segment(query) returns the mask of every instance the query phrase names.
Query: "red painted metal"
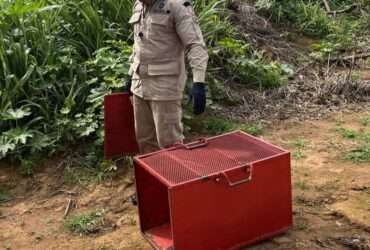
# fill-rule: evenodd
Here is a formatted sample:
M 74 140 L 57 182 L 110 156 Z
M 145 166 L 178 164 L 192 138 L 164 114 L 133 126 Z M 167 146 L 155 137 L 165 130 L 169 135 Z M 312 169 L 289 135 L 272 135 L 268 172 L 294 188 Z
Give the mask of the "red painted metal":
M 126 93 L 117 93 L 105 96 L 104 103 L 105 138 L 104 146 L 105 156 L 106 159 L 118 156 L 131 155 L 138 153 L 138 146 L 136 140 L 134 123 L 134 119 L 133 108 L 131 103 L 130 96 Z
M 241 247 L 283 232 L 292 226 L 292 210 L 290 160 L 290 153 L 286 151 L 240 131 L 235 132 L 186 145 L 179 145 L 175 147 L 135 158 L 135 170 L 141 229 L 144 235 L 155 248 L 163 250 L 173 249 L 178 250 L 216 250 L 237 249 Z

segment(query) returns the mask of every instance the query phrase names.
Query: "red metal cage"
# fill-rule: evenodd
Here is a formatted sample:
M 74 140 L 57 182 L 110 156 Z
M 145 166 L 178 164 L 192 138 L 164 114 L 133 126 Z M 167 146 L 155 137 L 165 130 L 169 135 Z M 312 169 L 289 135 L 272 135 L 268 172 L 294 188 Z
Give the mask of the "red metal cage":
M 289 229 L 292 224 L 292 209 L 290 163 L 290 153 L 282 149 L 242 132 L 238 131 L 228 134 L 175 147 L 135 158 L 135 170 L 141 229 L 144 235 L 156 249 L 195 250 L 212 250 L 237 249 L 241 247 L 277 234 Z

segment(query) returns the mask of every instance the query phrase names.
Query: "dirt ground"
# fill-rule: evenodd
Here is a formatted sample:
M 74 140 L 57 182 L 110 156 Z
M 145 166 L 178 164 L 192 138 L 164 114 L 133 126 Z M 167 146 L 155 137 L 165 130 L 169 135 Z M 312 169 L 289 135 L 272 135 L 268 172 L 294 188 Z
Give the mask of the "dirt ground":
M 344 138 L 338 131 L 338 126 L 348 129 L 353 129 L 364 132 L 370 132 L 370 124 L 366 124 L 366 117 L 370 119 L 370 112 L 346 113 L 334 113 L 329 118 L 313 121 L 298 121 L 290 120 L 274 123 L 262 134 L 264 139 L 291 150 L 292 154 L 292 181 L 294 201 L 294 228 L 287 233 L 248 248 L 253 250 L 274 249 L 370 249 L 370 163 L 357 164 L 343 159 L 344 153 L 354 147 L 356 142 L 352 139 Z M 63 180 L 61 170 L 57 168 L 59 161 L 53 158 L 32 178 L 21 177 L 9 166 L 0 166 L 0 187 L 14 197 L 9 201 L 0 203 L 0 249 L 14 250 L 23 249 L 84 249 L 88 250 L 129 249 L 151 249 L 139 232 L 136 208 L 131 205 L 127 198 L 134 192 L 134 180 L 132 172 L 123 166 L 119 169 L 116 177 L 109 181 L 87 187 L 66 185 Z M 70 216 L 88 211 L 102 211 L 104 218 L 101 229 L 98 233 L 89 235 L 78 235 L 70 233 L 64 226 L 64 213 L 69 200 L 73 200 Z

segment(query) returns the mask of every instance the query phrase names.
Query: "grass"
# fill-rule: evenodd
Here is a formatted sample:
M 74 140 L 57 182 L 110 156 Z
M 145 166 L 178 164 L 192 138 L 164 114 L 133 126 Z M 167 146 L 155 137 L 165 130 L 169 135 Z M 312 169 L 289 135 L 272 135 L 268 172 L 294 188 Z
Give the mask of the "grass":
M 93 212 L 77 215 L 70 218 L 65 221 L 64 225 L 69 231 L 73 233 L 84 234 L 90 234 L 99 232 L 101 227 L 103 223 L 103 212 L 101 211 L 96 211 L 94 212 Z
M 336 131 L 340 134 L 343 138 L 353 140 L 361 140 L 366 143 L 369 143 L 370 141 L 370 132 L 367 132 L 363 130 L 365 129 L 361 129 L 357 131 L 356 130 L 344 128 L 342 125 L 337 125 Z M 367 126 L 367 123 L 368 121 L 365 117 L 364 119 L 360 121 L 363 126 Z
M 361 146 L 351 151 L 346 153 L 345 158 L 347 160 L 349 160 L 356 163 L 370 163 L 370 146 L 366 144 Z
M 98 183 L 102 181 L 107 179 L 112 176 L 113 172 L 109 172 L 103 171 L 97 168 L 88 167 L 82 166 L 84 167 L 73 167 L 69 168 L 69 167 L 64 170 L 64 173 L 63 178 L 66 185 L 79 185 L 84 186 L 93 183 Z
M 6 191 L 2 189 L 0 189 L 0 204 L 3 203 L 10 201 L 12 198 L 12 196 Z
M 299 151 L 294 151 L 292 155 L 295 160 L 300 160 L 305 158 L 306 156 L 302 151 L 298 150 Z
M 350 129 L 347 129 L 341 126 L 337 126 L 336 131 L 340 133 L 343 138 L 350 139 L 356 139 L 358 136 L 358 132 L 354 130 Z
M 308 144 L 310 142 L 304 139 L 298 139 L 293 141 L 292 140 L 291 145 L 295 147 L 295 148 L 302 149 L 306 148 L 306 147 Z
M 308 223 L 307 219 L 303 218 L 296 218 L 295 221 L 295 226 L 297 230 L 303 231 L 308 229 Z
M 261 136 L 263 133 L 263 127 L 262 125 L 250 124 L 242 124 L 239 129 L 251 135 L 256 136 Z
M 336 131 L 341 134 L 342 137 L 346 139 L 354 140 L 357 145 L 358 145 L 357 148 L 351 150 L 347 152 L 345 152 L 344 159 L 347 160 L 351 161 L 355 163 L 370 163 L 370 132 L 368 132 L 364 131 L 364 127 L 359 130 L 348 129 L 343 127 L 342 124 L 338 125 L 337 123 L 337 126 Z M 360 121 L 361 125 L 365 127 L 369 125 L 370 123 L 370 119 L 368 118 L 362 118 Z
M 296 187 L 302 190 L 309 190 L 310 188 L 310 187 L 306 181 L 304 180 L 300 181 L 297 181 L 295 184 Z
M 202 132 L 205 133 L 213 135 L 218 135 L 224 133 L 229 132 L 233 130 L 238 130 L 238 129 L 247 133 L 254 136 L 259 136 L 263 134 L 263 126 L 259 124 L 239 124 L 233 121 L 226 118 L 219 118 L 212 117 L 205 119 L 202 126 Z
M 206 120 L 204 124 L 204 131 L 212 135 L 216 135 L 227 132 L 232 131 L 234 128 L 235 130 L 235 123 L 230 120 L 223 118 L 210 118 Z
M 364 119 L 363 117 L 360 121 L 361 125 L 365 127 L 368 126 L 370 126 L 370 118 L 366 117 Z
M 292 157 L 297 160 L 300 160 L 306 157 L 306 156 L 303 151 L 303 149 L 304 151 L 309 143 L 309 141 L 302 139 L 297 139 L 292 141 L 289 143 L 293 148 L 294 146 L 295 150 L 292 154 Z

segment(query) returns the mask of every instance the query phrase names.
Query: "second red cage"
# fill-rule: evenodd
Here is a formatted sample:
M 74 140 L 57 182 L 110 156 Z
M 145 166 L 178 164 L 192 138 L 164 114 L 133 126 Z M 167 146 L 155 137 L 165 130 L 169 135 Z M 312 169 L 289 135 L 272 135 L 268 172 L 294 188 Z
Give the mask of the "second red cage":
M 140 223 L 143 234 L 156 249 L 195 250 L 216 250 L 237 249 L 241 247 L 286 231 L 292 226 L 292 208 L 290 162 L 290 153 L 282 149 L 239 131 L 185 145 L 181 145 L 154 153 L 135 158 L 135 171 L 139 209 Z

